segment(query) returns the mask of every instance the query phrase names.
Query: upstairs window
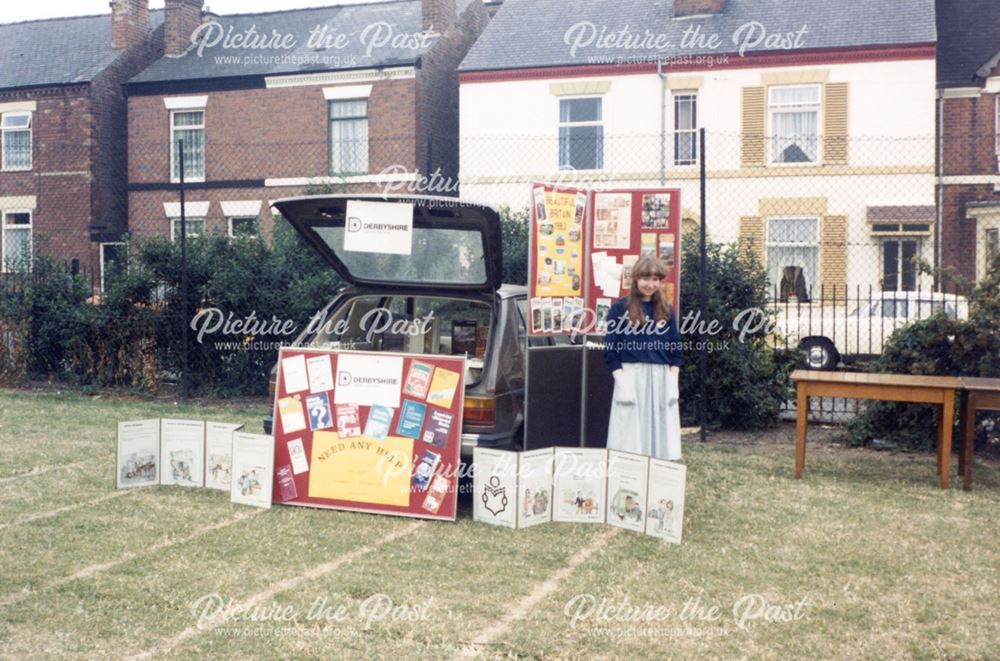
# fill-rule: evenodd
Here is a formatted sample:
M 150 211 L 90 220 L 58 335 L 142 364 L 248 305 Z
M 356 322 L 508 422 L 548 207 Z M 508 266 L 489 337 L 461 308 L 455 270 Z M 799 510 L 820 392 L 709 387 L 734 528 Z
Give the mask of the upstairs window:
M 179 143 L 183 140 L 184 181 L 205 181 L 205 114 L 203 110 L 185 110 L 171 112 L 171 177 L 174 182 L 180 181 L 180 162 Z
M 769 110 L 771 130 L 771 143 L 770 158 L 772 163 L 779 164 L 802 163 L 816 163 L 819 157 L 819 130 L 821 94 L 819 85 L 799 85 L 797 86 L 781 86 L 769 88 Z
M 368 99 L 329 100 L 330 147 L 329 166 L 331 175 L 367 175 L 369 170 Z
M 674 99 L 674 163 L 679 166 L 696 164 L 698 155 L 697 134 L 697 95 L 692 92 L 675 94 Z
M 32 114 L 28 112 L 4 112 L 0 121 L 2 148 L 2 170 L 30 170 L 32 166 Z
M 603 170 L 603 135 L 602 100 L 599 96 L 590 98 L 560 99 L 559 148 L 559 168 L 567 170 Z

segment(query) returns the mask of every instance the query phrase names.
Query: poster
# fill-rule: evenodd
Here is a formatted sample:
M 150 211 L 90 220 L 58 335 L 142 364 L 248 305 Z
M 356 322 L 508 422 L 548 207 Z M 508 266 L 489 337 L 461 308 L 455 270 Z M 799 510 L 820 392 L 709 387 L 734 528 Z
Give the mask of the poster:
M 245 426 L 236 424 L 206 421 L 205 426 L 205 487 L 229 492 L 231 485 L 232 463 L 232 439 L 234 432 L 243 430 Z
M 117 432 L 116 487 L 120 489 L 155 485 L 159 483 L 160 431 L 160 419 L 119 422 Z
M 230 502 L 264 508 L 270 508 L 272 500 L 272 476 L 274 472 L 274 439 L 270 436 L 240 432 L 233 432 L 233 477 L 230 493 Z
M 409 203 L 356 200 L 348 200 L 346 208 L 346 218 L 344 236 L 344 251 L 365 253 L 410 255 L 412 251 L 413 233 L 413 205 Z
M 552 503 L 554 451 L 553 447 L 519 453 L 518 470 L 520 500 L 517 521 L 519 528 L 524 528 L 552 521 Z
M 518 484 L 518 453 L 514 452 L 475 447 L 473 451 L 473 520 L 489 524 L 512 528 L 517 528 Z
M 647 481 L 649 457 L 642 455 L 612 450 L 608 450 L 607 488 L 608 506 L 606 516 L 606 523 L 637 532 L 644 532 L 645 528 L 644 514 L 646 510 Z
M 682 537 L 686 483 L 686 466 L 679 463 L 650 458 L 649 465 L 645 528 L 645 533 L 666 541 L 679 544 Z
M 557 299 L 561 310 L 562 297 L 582 297 L 585 271 L 585 232 L 590 196 L 586 191 L 550 186 L 535 185 L 533 189 L 532 228 L 531 234 L 532 254 L 529 260 L 529 282 L 531 315 L 547 302 L 549 311 L 549 332 L 561 332 L 561 311 L 558 325 L 554 323 L 551 314 Z
M 607 449 L 555 447 L 553 464 L 553 521 L 562 522 L 576 522 L 601 523 L 605 522 L 606 502 L 606 485 Z
M 333 378 L 330 390 L 302 394 L 302 404 L 284 390 L 283 371 L 278 373 L 275 401 L 275 471 L 271 496 L 276 503 L 450 520 L 455 520 L 464 392 L 465 357 L 325 350 L 286 347 L 281 350 L 281 360 L 301 355 L 310 369 L 320 356 L 328 360 Z M 330 425 L 325 422 L 325 403 L 329 403 Z
M 532 225 L 529 261 L 529 333 L 533 335 L 574 333 L 604 334 L 606 324 L 600 322 L 602 313 L 616 300 L 626 295 L 631 284 L 631 268 L 642 255 L 654 255 L 663 261 L 668 272 L 662 291 L 672 302 L 679 315 L 680 233 L 680 191 L 675 189 L 631 189 L 600 191 L 575 190 L 536 183 L 532 187 Z
M 205 422 L 201 420 L 162 419 L 160 429 L 160 483 L 166 485 L 175 485 L 189 487 L 204 487 Z

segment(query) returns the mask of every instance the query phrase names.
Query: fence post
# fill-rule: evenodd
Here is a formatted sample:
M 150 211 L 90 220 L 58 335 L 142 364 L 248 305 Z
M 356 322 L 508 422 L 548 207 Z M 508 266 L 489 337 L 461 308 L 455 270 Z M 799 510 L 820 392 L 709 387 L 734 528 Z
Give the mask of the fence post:
M 181 340 L 182 360 L 180 380 L 180 400 L 186 400 L 188 392 L 188 353 L 187 330 L 188 306 L 188 281 L 186 251 L 186 220 L 185 197 L 185 173 L 184 142 L 182 138 L 178 142 L 179 170 L 180 230 L 181 264 Z
M 707 320 L 706 284 L 707 272 L 706 183 L 706 130 L 703 126 L 699 129 L 700 171 L 700 214 L 701 220 L 700 229 L 699 300 L 699 320 Z M 699 405 L 698 409 L 700 432 L 700 442 L 706 442 L 706 393 L 707 367 L 706 353 L 703 349 L 699 354 Z

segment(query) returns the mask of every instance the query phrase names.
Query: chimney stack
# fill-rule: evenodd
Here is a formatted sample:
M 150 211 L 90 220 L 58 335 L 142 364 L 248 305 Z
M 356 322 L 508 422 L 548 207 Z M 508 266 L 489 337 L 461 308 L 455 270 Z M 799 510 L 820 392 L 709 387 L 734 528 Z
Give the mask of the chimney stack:
M 432 28 L 436 32 L 442 34 L 447 30 L 450 25 L 456 18 L 456 0 L 421 0 L 422 20 L 422 30 L 426 32 Z
M 165 0 L 164 32 L 165 36 L 165 55 L 181 55 L 190 47 L 192 35 L 202 22 L 202 13 L 204 0 Z
M 674 17 L 682 17 L 698 15 L 722 14 L 726 0 L 675 0 L 674 13 Z
M 112 26 L 112 49 L 125 49 L 133 47 L 141 43 L 148 36 L 150 29 L 150 20 L 148 4 L 148 0 L 111 0 L 110 4 L 112 12 L 111 16 Z

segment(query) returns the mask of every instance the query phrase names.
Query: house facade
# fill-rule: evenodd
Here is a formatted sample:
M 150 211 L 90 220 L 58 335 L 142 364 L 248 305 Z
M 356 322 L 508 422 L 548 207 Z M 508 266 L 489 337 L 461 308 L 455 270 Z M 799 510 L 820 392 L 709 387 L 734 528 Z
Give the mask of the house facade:
M 219 17 L 205 12 L 201 0 L 166 0 L 166 55 L 127 84 L 129 153 L 129 229 L 135 237 L 177 236 L 180 223 L 179 181 L 184 177 L 186 226 L 189 233 L 268 234 L 274 225 L 269 202 L 280 198 L 314 192 L 414 192 L 427 189 L 428 182 L 454 177 L 458 167 L 458 90 L 457 67 L 490 18 L 481 2 L 462 0 L 410 0 Z
M 706 229 L 711 241 L 742 241 L 765 265 L 776 292 L 789 272 L 801 273 L 813 299 L 883 289 L 929 289 L 933 281 L 912 268 L 917 259 L 933 264 L 937 232 L 935 208 L 935 18 L 933 0 L 851 3 L 851 13 L 839 1 L 786 3 L 739 0 L 670 0 L 663 2 L 586 3 L 572 13 L 558 0 L 507 0 L 461 66 L 461 194 L 518 209 L 528 205 L 528 183 L 541 179 L 596 187 L 665 186 L 680 188 L 685 229 L 699 226 L 701 149 L 697 130 L 706 129 Z
M 938 0 L 939 45 L 938 50 L 938 82 L 940 129 L 940 151 L 942 158 L 941 207 L 943 230 L 942 263 L 960 277 L 954 280 L 974 281 L 983 277 L 987 264 L 1000 249 L 1000 9 L 995 2 L 976 0 Z
M 0 24 L 0 216 L 0 271 L 23 269 L 32 253 L 42 253 L 67 261 L 74 272 L 88 273 L 96 286 L 106 260 L 114 259 L 118 239 L 126 226 L 125 151 L 125 103 L 121 84 L 163 54 L 163 11 L 150 11 L 146 0 L 114 0 L 111 14 Z

